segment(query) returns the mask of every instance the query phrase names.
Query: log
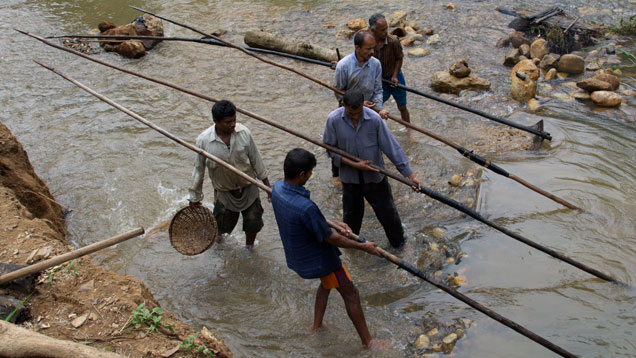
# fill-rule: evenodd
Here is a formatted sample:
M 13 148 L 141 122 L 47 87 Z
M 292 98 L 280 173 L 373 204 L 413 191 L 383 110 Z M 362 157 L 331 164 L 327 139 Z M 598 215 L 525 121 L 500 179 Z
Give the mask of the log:
M 336 52 L 337 51 L 315 45 L 305 41 L 290 39 L 284 37 L 260 30 L 256 31 L 248 31 L 244 37 L 244 41 L 248 46 L 252 47 L 265 49 L 292 54 L 317 60 L 326 61 L 334 61 L 338 60 Z
M 110 358 L 124 358 L 121 355 L 96 349 L 92 347 L 77 343 L 55 339 L 23 328 L 4 321 L 0 321 L 0 348 L 0 357 L 14 358 L 39 357 L 56 358 L 79 357 Z

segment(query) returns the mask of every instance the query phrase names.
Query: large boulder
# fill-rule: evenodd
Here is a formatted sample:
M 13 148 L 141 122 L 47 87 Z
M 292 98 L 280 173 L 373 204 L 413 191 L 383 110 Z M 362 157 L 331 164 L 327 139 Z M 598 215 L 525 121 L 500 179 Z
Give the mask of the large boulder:
M 531 44 L 530 49 L 530 57 L 532 58 L 536 58 L 540 60 L 546 55 L 549 53 L 549 46 L 548 42 L 544 39 L 537 39 Z
M 583 58 L 577 55 L 569 54 L 565 54 L 559 59 L 558 68 L 558 72 L 564 72 L 570 74 L 579 74 L 584 72 L 585 66 L 585 62 Z
M 620 83 L 619 78 L 606 70 L 598 70 L 600 71 L 596 72 L 593 78 L 609 83 L 611 86 L 611 90 L 613 91 L 617 89 L 619 87 Z
M 158 18 L 148 14 L 144 14 L 134 20 L 132 24 L 135 26 L 136 30 L 139 35 L 144 36 L 163 37 L 164 35 L 162 21 Z M 161 40 L 144 40 L 140 42 L 142 42 L 145 48 L 145 50 L 149 50 L 155 47 Z
M 132 23 L 116 27 L 111 27 L 112 23 L 104 22 L 100 24 L 100 29 L 107 29 L 102 32 L 102 35 L 117 36 L 148 36 L 163 37 L 163 29 L 161 20 L 148 14 L 144 14 L 133 21 Z M 131 40 L 122 42 L 103 42 L 102 45 L 106 51 L 116 52 L 123 56 L 130 58 L 138 58 L 144 56 L 146 51 L 151 49 L 158 44 L 161 40 L 146 40 L 142 41 L 136 40 Z
M 576 85 L 580 88 L 589 92 L 602 91 L 611 91 L 612 87 L 610 83 L 601 80 L 594 77 L 592 77 L 577 82 Z
M 388 24 L 389 27 L 398 27 L 402 28 L 405 26 L 406 22 L 407 15 L 406 11 L 404 11 L 400 10 L 395 12 L 389 17 Z
M 536 81 L 539 77 L 539 71 L 537 67 L 532 60 L 528 59 L 527 60 L 523 60 L 516 64 L 511 71 L 511 76 L 518 77 L 514 74 L 517 72 L 521 73 L 528 77 L 531 80 Z
M 366 22 L 365 20 L 361 18 L 358 18 L 347 22 L 346 26 L 350 29 L 356 31 L 363 29 L 367 27 Z
M 141 57 L 145 55 L 146 51 L 145 47 L 141 41 L 125 41 L 115 48 L 117 49 L 114 51 L 125 57 L 135 59 Z
M 608 91 L 596 91 L 591 94 L 591 99 L 596 105 L 604 107 L 614 107 L 620 105 L 622 101 L 622 97 L 618 94 L 614 92 Z
M 490 88 L 490 83 L 488 80 L 475 76 L 471 76 L 460 78 L 453 76 L 448 72 L 442 71 L 435 72 L 431 79 L 431 87 L 437 91 L 447 93 L 459 94 L 461 90 L 467 89 L 480 90 L 486 90 Z
M 551 53 L 549 54 L 544 55 L 540 62 L 539 67 L 542 69 L 546 70 L 557 67 L 559 58 L 560 58 L 560 55 Z
M 526 44 L 530 45 L 531 41 L 524 33 L 519 31 L 515 31 L 510 35 L 509 40 L 513 47 L 517 48 L 521 46 L 522 44 Z
M 518 48 L 512 48 L 506 53 L 504 62 L 503 64 L 507 66 L 513 66 L 520 61 L 520 52 Z
M 515 99 L 523 103 L 526 103 L 536 95 L 537 85 L 536 81 L 539 77 L 539 70 L 532 60 L 522 60 L 516 65 L 513 68 L 510 75 L 511 84 L 510 86 L 511 96 Z

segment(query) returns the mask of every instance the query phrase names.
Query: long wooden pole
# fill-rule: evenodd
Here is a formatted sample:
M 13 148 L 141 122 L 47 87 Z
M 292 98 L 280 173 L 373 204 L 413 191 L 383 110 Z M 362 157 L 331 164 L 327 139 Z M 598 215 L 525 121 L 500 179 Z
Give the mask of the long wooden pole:
M 0 285 L 4 284 L 28 275 L 39 272 L 49 268 L 74 259 L 103 249 L 138 236 L 144 233 L 144 228 L 138 228 L 127 232 L 72 251 L 37 263 L 0 276 Z
M 454 297 L 523 335 L 542 345 L 552 351 L 564 357 L 576 357 L 575 355 L 530 331 L 518 324 L 504 317 L 489 309 L 452 288 L 435 279 L 429 277 L 410 264 L 381 248 L 378 249 L 384 258 L 410 273 L 428 282 L 450 294 Z M 36 61 L 40 65 L 48 69 L 94 96 L 160 133 L 174 141 L 197 153 L 202 155 L 229 170 L 235 174 L 250 182 L 270 194 L 273 191 L 267 186 L 232 166 L 228 163 L 213 155 L 185 141 L 130 110 L 118 104 L 112 100 L 100 94 L 58 70 L 42 62 Z M 331 220 L 328 220 L 329 225 L 340 232 L 343 228 Z M 359 236 L 352 234 L 353 239 L 361 242 L 365 242 Z
M 511 237 L 551 256 L 567 263 L 604 280 L 620 284 L 624 284 L 599 271 L 565 256 L 560 254 L 553 250 L 543 246 L 492 222 L 486 219 L 474 210 L 454 200 L 421 185 L 419 192 L 456 209 L 489 226 Z M 160 80 L 119 67 L 64 47 L 53 44 L 49 44 L 52 46 L 88 59 L 123 72 L 131 74 L 178 90 L 212 102 L 218 102 L 218 99 L 205 95 L 196 92 L 162 80 Z M 360 159 L 338 148 L 325 144 L 318 140 L 309 137 L 299 132 L 274 122 L 256 114 L 240 108 L 236 108 L 237 112 L 241 113 L 306 140 L 321 147 L 357 162 L 361 160 Z M 375 166 L 378 171 L 411 187 L 416 186 L 411 181 L 403 177 L 390 172 L 383 168 Z M 17 30 L 18 31 L 46 43 L 50 42 L 41 37 Z
M 229 47 L 236 49 L 258 60 L 297 74 L 342 95 L 344 92 L 316 78 L 290 67 L 264 58 L 239 46 L 235 45 L 216 36 L 205 32 L 192 26 L 178 22 L 174 20 L 134 6 L 130 7 L 185 28 L 222 43 Z M 510 174 L 487 159 L 477 154 L 472 150 L 459 145 L 446 138 L 396 117 L 389 114 L 390 119 L 401 124 L 406 127 L 415 130 L 441 142 L 457 150 L 461 155 L 483 167 L 490 169 L 494 172 L 510 178 Z M 584 212 L 584 210 L 569 202 L 555 195 L 542 190 L 536 191 L 537 187 L 525 185 L 529 188 L 568 208 Z M 518 180 L 514 176 L 511 178 L 524 185 L 528 182 Z

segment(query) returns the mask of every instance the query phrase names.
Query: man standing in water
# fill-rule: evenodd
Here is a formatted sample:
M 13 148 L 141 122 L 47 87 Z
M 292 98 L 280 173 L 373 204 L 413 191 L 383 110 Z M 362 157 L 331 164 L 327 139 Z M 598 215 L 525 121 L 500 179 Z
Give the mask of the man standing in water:
M 202 188 L 206 166 L 214 188 L 215 200 L 213 213 L 217 222 L 219 234 L 230 233 L 236 225 L 240 212 L 243 218 L 243 229 L 246 236 L 245 247 L 252 248 L 258 232 L 264 225 L 262 220 L 263 210 L 259 197 L 259 191 L 258 187 L 203 156 L 198 154 L 195 161 L 193 176 L 193 184 L 189 193 L 190 205 L 199 205 L 203 197 Z M 198 136 L 196 142 L 197 147 L 221 159 L 250 176 L 262 180 L 265 185 L 270 186 L 266 171 L 259 151 L 248 128 L 241 124 L 236 122 L 236 108 L 232 102 L 223 100 L 214 104 L 211 110 L 214 124 Z
M 313 332 L 323 329 L 323 320 L 330 292 L 335 288 L 343 298 L 347 313 L 354 325 L 365 347 L 375 346 L 377 341 L 372 339 L 367 326 L 358 291 L 339 257 L 341 253 L 338 247 L 358 249 L 381 257 L 381 253 L 377 250 L 377 244 L 370 242 L 362 243 L 346 238 L 351 231 L 346 224 L 337 222 L 343 229 L 342 233 L 333 232 L 316 204 L 310 200 L 310 193 L 304 186 L 311 176 L 316 165 L 316 157 L 311 153 L 299 147 L 288 152 L 284 161 L 284 181 L 275 182 L 272 195 L 272 204 L 284 249 L 288 267 L 305 279 L 320 278 L 321 282 L 316 293 Z
M 384 168 L 383 153 L 391 160 L 401 174 L 415 184 L 419 188 L 421 183 L 411 169 L 405 154 L 385 123 L 377 113 L 363 105 L 363 94 L 357 90 L 348 90 L 343 97 L 343 105 L 329 114 L 323 137 L 324 143 L 338 148 L 362 160 L 356 162 L 335 153 L 327 152 L 335 165 L 339 167 L 343 189 L 343 221 L 349 225 L 355 234 L 359 234 L 364 214 L 364 198 L 369 202 L 382 226 L 391 245 L 397 248 L 403 246 L 405 239 L 401 221 L 393 200 L 391 189 L 386 176 L 370 165 Z
M 387 33 L 388 25 L 386 19 L 381 13 L 372 15 L 369 19 L 369 25 L 370 31 L 373 35 L 376 43 L 373 56 L 381 62 L 382 73 L 381 77 L 386 80 L 393 82 L 393 86 L 387 84 L 382 81 L 382 90 L 383 96 L 382 101 L 386 102 L 390 96 L 394 97 L 401 115 L 402 120 L 406 122 L 410 122 L 410 115 L 406 105 L 406 90 L 396 87 L 397 84 L 405 85 L 405 81 L 404 76 L 401 70 L 403 59 L 403 52 L 401 44 L 397 38 Z

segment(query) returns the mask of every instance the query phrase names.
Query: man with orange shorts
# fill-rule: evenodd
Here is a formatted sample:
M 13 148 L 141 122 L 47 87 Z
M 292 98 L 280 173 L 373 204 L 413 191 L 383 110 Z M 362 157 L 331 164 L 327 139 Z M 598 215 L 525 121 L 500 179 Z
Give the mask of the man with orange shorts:
M 381 257 L 376 243 L 368 242 L 361 243 L 347 238 L 351 231 L 347 225 L 341 222 L 336 223 L 344 229 L 340 233 L 332 231 L 318 207 L 310 198 L 310 192 L 303 187 L 311 176 L 316 165 L 316 157 L 311 153 L 299 147 L 290 151 L 285 158 L 284 165 L 285 180 L 276 182 L 272 194 L 272 204 L 283 244 L 288 267 L 305 279 L 320 278 L 321 282 L 316 293 L 313 332 L 323 328 L 323 319 L 331 289 L 336 289 L 343 298 L 347 312 L 355 327 L 365 347 L 372 346 L 374 341 L 369 332 L 361 305 L 359 293 L 350 276 L 339 257 L 341 253 L 338 248 L 355 248 Z

